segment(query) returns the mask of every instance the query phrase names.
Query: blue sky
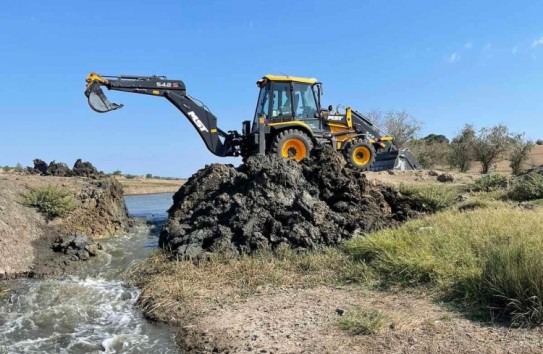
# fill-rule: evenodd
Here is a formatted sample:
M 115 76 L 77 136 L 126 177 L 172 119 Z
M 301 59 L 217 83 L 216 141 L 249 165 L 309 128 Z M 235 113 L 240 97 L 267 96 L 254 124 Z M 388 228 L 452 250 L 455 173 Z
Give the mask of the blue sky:
M 504 123 L 516 132 L 525 132 L 530 138 L 543 138 L 543 2 L 539 1 L 320 1 L 173 1 L 117 0 L 74 1 L 4 0 L 0 4 L 0 165 L 30 164 L 35 157 L 72 163 L 78 158 L 89 160 L 104 171 L 120 170 L 129 173 L 187 177 L 208 162 L 238 162 L 234 159 L 219 159 L 208 152 L 194 129 L 174 107 L 161 98 L 110 92 L 110 100 L 125 104 L 124 109 L 101 115 L 89 110 L 83 93 L 85 76 L 91 71 L 107 74 L 159 74 L 185 81 L 189 93 L 205 102 L 219 119 L 222 130 L 240 129 L 242 120 L 252 119 L 257 93 L 255 81 L 266 73 L 316 77 L 324 83 L 324 104 L 345 104 L 362 111 L 404 109 L 424 123 L 423 134 L 438 133 L 452 136 L 467 122 L 478 127 Z

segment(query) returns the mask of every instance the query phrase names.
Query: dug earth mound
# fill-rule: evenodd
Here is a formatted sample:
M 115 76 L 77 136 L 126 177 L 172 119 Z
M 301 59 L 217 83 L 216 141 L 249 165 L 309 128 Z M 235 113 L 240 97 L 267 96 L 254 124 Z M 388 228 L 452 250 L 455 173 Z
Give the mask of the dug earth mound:
M 95 242 L 97 238 L 122 234 L 126 233 L 131 222 L 124 201 L 121 185 L 113 178 L 94 175 L 90 178 L 86 177 L 65 177 L 13 174 L 0 176 L 0 277 L 33 276 L 37 277 L 60 274 L 68 271 L 80 261 L 93 256 L 99 247 Z M 73 203 L 72 211 L 61 217 L 47 217 L 35 207 L 29 206 L 25 198 L 31 191 L 58 191 L 59 189 L 71 196 Z M 77 164 L 81 170 L 76 173 L 83 175 L 93 172 L 89 164 Z
M 311 157 L 299 163 L 271 155 L 250 157 L 238 169 L 230 165 L 213 164 L 201 169 L 186 182 L 173 197 L 174 203 L 169 212 L 169 218 L 160 235 L 160 246 L 171 251 L 181 259 L 205 259 L 210 253 L 218 252 L 233 256 L 241 254 L 250 254 L 259 249 L 273 249 L 284 245 L 299 250 L 309 250 L 338 245 L 350 238 L 396 224 L 419 213 L 408 199 L 393 189 L 368 180 L 364 173 L 346 166 L 342 156 L 330 147 L 324 146 L 313 149 Z

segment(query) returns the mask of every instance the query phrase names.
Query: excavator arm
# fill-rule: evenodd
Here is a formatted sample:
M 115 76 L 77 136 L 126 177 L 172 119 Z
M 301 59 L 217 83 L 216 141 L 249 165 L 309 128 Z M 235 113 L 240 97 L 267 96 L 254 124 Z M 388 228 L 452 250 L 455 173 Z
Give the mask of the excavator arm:
M 122 104 L 111 103 L 103 92 L 102 87 L 111 90 L 164 97 L 176 107 L 190 121 L 201 137 L 209 151 L 218 156 L 238 156 L 240 152 L 241 136 L 235 131 L 224 132 L 217 127 L 217 119 L 207 108 L 203 103 L 187 95 L 185 83 L 180 80 L 169 80 L 163 76 L 103 76 L 91 72 L 86 79 L 87 83 L 85 93 L 91 108 L 97 112 L 104 113 L 121 108 Z

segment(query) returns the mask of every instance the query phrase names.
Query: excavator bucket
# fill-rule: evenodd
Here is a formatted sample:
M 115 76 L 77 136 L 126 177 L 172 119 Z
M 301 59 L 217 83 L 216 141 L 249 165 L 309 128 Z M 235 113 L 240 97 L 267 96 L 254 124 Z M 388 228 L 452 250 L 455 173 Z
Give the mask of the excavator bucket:
M 85 94 L 88 99 L 89 106 L 95 111 L 99 113 L 104 113 L 124 107 L 122 104 L 111 103 L 105 95 L 101 87 L 99 82 L 93 81 L 86 87 Z
M 394 150 L 377 153 L 376 160 L 371 169 L 373 171 L 398 170 L 418 170 L 422 168 L 422 165 L 418 161 L 414 155 L 407 149 L 401 149 L 399 150 Z

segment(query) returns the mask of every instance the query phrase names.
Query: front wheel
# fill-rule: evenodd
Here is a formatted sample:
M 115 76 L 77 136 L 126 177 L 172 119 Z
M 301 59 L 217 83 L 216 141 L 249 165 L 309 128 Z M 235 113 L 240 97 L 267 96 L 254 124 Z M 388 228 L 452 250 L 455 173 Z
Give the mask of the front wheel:
M 271 148 L 272 152 L 283 158 L 291 158 L 298 162 L 307 157 L 309 157 L 309 154 L 313 147 L 312 141 L 307 134 L 300 130 L 296 129 L 289 129 L 279 133 L 274 139 Z
M 360 170 L 365 171 L 369 170 L 375 162 L 376 154 L 375 148 L 368 142 L 364 140 L 358 140 L 351 143 L 346 153 L 348 161 L 351 166 Z

